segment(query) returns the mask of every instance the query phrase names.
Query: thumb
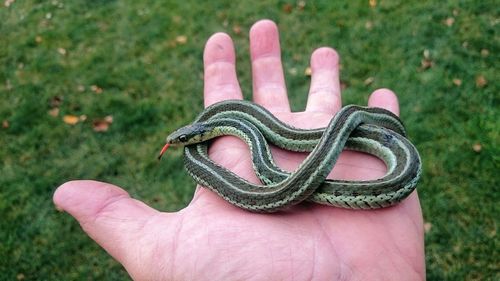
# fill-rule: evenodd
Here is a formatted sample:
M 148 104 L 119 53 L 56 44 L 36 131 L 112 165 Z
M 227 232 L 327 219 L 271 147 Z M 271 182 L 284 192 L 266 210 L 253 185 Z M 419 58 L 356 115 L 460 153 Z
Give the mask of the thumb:
M 68 182 L 58 187 L 54 194 L 53 199 L 56 206 L 72 215 L 80 224 L 85 232 L 111 255 L 128 269 L 129 273 L 135 267 L 133 263 L 144 258 L 138 255 L 148 253 L 148 244 L 143 240 L 148 236 L 145 232 L 152 231 L 147 227 L 156 225 L 153 221 L 165 216 L 172 216 L 172 214 L 160 213 L 142 202 L 132 198 L 122 189 L 113 185 L 101 182 L 85 180 Z

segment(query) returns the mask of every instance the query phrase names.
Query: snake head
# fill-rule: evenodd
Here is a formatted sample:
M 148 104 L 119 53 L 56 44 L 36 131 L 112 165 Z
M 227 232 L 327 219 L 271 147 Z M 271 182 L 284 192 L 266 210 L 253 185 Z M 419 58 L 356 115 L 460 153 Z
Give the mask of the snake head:
M 208 126 L 203 123 L 195 123 L 190 125 L 185 126 L 178 129 L 169 135 L 166 139 L 166 143 L 175 146 L 181 146 L 194 144 L 202 142 L 207 139 L 206 134 L 209 130 Z

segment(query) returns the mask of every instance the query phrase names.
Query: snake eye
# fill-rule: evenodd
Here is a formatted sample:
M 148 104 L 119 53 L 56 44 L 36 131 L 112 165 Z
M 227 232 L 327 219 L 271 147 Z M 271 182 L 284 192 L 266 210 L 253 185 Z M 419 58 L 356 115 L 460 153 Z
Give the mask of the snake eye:
M 186 142 L 188 139 L 186 135 L 182 135 L 178 137 L 179 141 L 184 142 Z

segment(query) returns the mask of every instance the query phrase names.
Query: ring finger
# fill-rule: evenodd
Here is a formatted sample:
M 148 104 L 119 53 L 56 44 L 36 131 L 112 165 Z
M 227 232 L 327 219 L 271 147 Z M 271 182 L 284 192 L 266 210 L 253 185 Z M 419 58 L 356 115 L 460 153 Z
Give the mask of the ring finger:
M 311 84 L 306 109 L 307 112 L 323 112 L 333 114 L 337 112 L 341 107 L 341 96 L 339 74 L 339 57 L 335 50 L 325 47 L 315 50 L 311 57 L 311 68 L 312 72 L 311 79 Z

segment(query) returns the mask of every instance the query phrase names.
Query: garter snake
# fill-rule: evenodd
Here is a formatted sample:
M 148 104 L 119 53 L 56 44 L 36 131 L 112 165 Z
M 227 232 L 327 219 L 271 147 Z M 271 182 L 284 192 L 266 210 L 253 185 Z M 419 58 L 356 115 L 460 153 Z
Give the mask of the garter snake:
M 251 102 L 239 100 L 226 100 L 207 107 L 192 123 L 173 132 L 167 138 L 160 157 L 169 145 L 184 146 L 184 160 L 187 171 L 199 184 L 212 190 L 228 202 L 246 210 L 257 212 L 272 212 L 285 209 L 306 199 L 317 203 L 352 209 L 372 209 L 386 207 L 396 204 L 408 196 L 415 188 L 421 173 L 421 162 L 417 150 L 406 138 L 404 126 L 396 115 L 384 109 L 363 107 L 352 105 L 342 108 L 332 119 L 327 127 L 318 129 L 298 129 L 282 122 L 264 108 Z M 231 135 L 239 137 L 247 143 L 250 148 L 254 170 L 263 184 L 253 184 L 214 162 L 208 156 L 208 140 L 225 135 Z M 371 154 L 383 160 L 387 167 L 386 176 L 375 180 L 359 181 L 334 180 L 326 179 L 343 149 L 358 151 Z M 311 152 L 293 173 L 282 170 L 274 162 L 267 141 L 285 150 L 304 152 Z

